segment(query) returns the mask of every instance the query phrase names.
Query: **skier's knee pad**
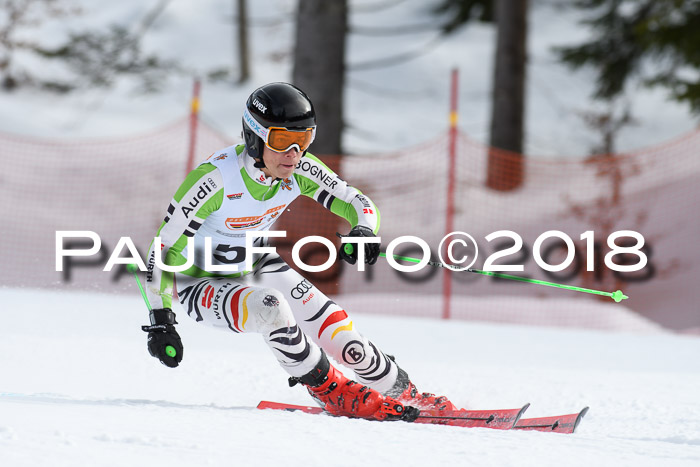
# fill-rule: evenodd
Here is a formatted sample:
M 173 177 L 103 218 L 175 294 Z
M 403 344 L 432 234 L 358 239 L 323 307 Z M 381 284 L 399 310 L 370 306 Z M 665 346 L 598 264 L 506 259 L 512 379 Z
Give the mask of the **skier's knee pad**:
M 278 329 L 289 326 L 295 322 L 289 305 L 281 292 L 271 288 L 260 288 L 252 292 L 247 301 L 247 305 L 250 311 L 254 314 L 256 323 L 260 332 Z

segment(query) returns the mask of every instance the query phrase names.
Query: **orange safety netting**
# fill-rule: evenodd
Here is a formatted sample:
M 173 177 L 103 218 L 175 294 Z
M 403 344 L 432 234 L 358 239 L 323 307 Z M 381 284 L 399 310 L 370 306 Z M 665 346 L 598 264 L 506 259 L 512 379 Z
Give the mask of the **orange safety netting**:
M 610 299 L 534 285 L 490 278 L 466 272 L 445 274 L 442 269 L 428 267 L 411 275 L 393 270 L 383 258 L 365 273 L 340 263 L 327 271 L 310 275 L 318 286 L 347 309 L 412 316 L 441 317 L 446 299 L 451 317 L 477 320 L 651 330 L 658 324 L 674 329 L 700 328 L 700 292 L 695 283 L 700 275 L 700 250 L 695 243 L 700 235 L 700 219 L 697 206 L 700 201 L 700 131 L 668 144 L 629 153 L 591 157 L 584 160 L 547 160 L 491 150 L 460 134 L 457 143 L 453 228 L 474 236 L 481 251 L 474 267 L 482 268 L 486 258 L 513 245 L 513 241 L 503 236 L 489 243 L 485 238 L 494 231 L 515 231 L 523 240 L 522 248 L 498 260 L 494 264 L 522 264 L 527 277 L 606 291 L 621 289 L 632 298 L 617 305 Z M 171 196 L 184 177 L 188 142 L 188 122 L 183 119 L 153 134 L 110 140 L 67 142 L 39 140 L 0 134 L 0 161 L 6 169 L 0 177 L 1 212 L 4 220 L 0 245 L 0 285 L 76 289 L 135 292 L 133 281 L 120 266 L 110 273 L 100 272 L 120 237 L 131 236 L 143 254 L 161 222 Z M 400 236 L 414 235 L 428 242 L 437 260 L 437 245 L 446 233 L 448 162 L 447 133 L 423 145 L 386 154 L 321 157 L 345 179 L 371 197 L 380 209 L 383 245 Z M 288 237 L 277 244 L 289 261 L 292 243 L 306 235 L 323 235 L 336 241 L 335 232 L 347 233 L 350 226 L 310 200 L 300 198 L 275 226 L 276 230 L 288 230 Z M 604 265 L 608 236 L 619 230 L 634 230 L 644 236 L 648 264 L 638 272 L 614 272 Z M 89 258 L 74 258 L 63 272 L 55 272 L 55 231 L 96 231 L 104 241 L 101 253 Z M 535 240 L 551 229 L 566 233 L 576 246 L 573 263 L 561 272 L 546 272 L 534 262 Z M 199 123 L 196 152 L 201 159 L 234 141 Z M 549 264 L 558 264 L 566 258 L 565 244 L 552 238 L 541 243 L 538 254 Z M 308 245 L 301 254 L 310 264 L 324 263 L 326 256 L 322 247 Z M 395 254 L 419 257 L 421 250 L 406 243 Z M 615 261 L 634 265 L 638 256 L 629 253 L 615 256 Z M 445 279 L 453 281 L 449 298 L 442 293 Z M 594 231 L 590 245 L 580 237 L 585 231 Z M 594 271 L 586 271 L 589 250 L 594 262 Z

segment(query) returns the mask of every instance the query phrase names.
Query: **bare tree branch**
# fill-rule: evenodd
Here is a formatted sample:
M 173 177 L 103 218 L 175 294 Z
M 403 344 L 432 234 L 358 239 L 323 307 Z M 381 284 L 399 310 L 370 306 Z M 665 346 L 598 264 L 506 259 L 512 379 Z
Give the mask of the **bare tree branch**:
M 353 71 L 363 71 L 371 69 L 382 68 L 390 66 L 394 66 L 412 60 L 433 50 L 445 37 L 442 33 L 416 50 L 393 56 L 361 62 L 354 64 L 348 65 L 348 70 Z
M 423 23 L 425 24 L 406 25 L 374 27 L 364 26 L 350 26 L 349 32 L 358 35 L 379 37 L 384 36 L 388 36 L 407 35 L 428 32 L 433 32 L 444 29 L 444 25 L 432 23 Z

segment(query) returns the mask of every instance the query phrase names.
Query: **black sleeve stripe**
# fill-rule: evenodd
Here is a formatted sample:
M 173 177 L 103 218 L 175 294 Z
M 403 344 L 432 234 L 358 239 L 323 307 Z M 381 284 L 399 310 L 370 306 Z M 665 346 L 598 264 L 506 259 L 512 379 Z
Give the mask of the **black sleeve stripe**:
M 172 215 L 174 213 L 175 209 L 174 205 L 172 203 L 170 203 L 167 210 L 170 215 Z
M 196 233 L 190 230 L 185 230 L 184 235 L 188 237 L 193 237 L 195 234 Z
M 193 220 L 189 223 L 188 227 L 194 230 L 194 231 L 198 230 L 201 226 L 202 224 L 194 220 Z
M 321 190 L 319 194 L 317 199 L 318 203 L 322 204 L 323 206 L 325 200 L 329 195 L 330 194 L 329 192 L 325 190 Z
M 327 201 L 324 205 L 326 208 L 330 210 L 332 202 L 336 199 L 336 197 L 332 195 L 331 195 Z
M 170 219 L 169 215 L 168 217 L 167 215 L 164 219 L 164 222 L 167 223 Z

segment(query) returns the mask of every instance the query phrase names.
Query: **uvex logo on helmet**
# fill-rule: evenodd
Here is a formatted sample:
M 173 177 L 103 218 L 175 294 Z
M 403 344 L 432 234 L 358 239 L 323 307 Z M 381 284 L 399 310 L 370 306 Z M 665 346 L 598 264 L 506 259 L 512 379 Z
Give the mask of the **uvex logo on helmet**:
M 260 112 L 265 113 L 265 112 L 267 109 L 267 107 L 262 104 L 257 98 L 255 98 L 252 103 Z
M 267 129 L 254 119 L 252 115 L 246 109 L 243 116 L 245 123 L 249 126 L 252 131 L 262 138 L 265 138 L 267 134 Z

